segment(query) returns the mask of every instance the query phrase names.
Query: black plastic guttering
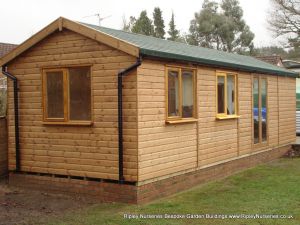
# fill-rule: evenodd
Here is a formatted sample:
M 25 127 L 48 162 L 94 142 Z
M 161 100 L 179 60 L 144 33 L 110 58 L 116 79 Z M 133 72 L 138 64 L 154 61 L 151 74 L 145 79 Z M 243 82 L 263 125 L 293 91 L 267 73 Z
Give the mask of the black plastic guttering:
M 3 67 L 2 68 L 2 73 L 7 77 L 13 81 L 14 100 L 14 104 L 15 122 L 15 142 L 16 160 L 16 172 L 20 172 L 20 151 L 19 132 L 19 115 L 18 96 L 18 82 L 17 78 L 8 72 L 7 73 L 6 66 L 5 66 Z
M 122 184 L 124 183 L 125 179 L 124 180 L 123 161 L 123 97 L 122 99 L 123 93 L 123 77 L 127 75 L 127 74 L 141 65 L 141 58 L 139 57 L 135 63 L 129 67 L 123 70 L 118 73 L 118 134 L 119 154 L 119 183 Z

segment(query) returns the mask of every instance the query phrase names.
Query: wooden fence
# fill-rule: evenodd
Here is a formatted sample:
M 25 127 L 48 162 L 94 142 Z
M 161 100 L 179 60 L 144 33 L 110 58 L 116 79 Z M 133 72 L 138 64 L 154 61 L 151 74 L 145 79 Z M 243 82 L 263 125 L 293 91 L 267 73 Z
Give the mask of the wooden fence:
M 6 118 L 4 117 L 0 117 L 0 178 L 1 178 L 7 175 L 8 169 L 8 159 L 7 142 L 8 141 L 7 134 L 7 125 Z

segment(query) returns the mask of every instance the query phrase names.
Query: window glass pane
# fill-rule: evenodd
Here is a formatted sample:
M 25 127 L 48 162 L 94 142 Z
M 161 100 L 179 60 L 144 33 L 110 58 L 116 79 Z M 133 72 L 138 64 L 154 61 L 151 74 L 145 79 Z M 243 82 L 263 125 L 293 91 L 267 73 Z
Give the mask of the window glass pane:
M 217 109 L 218 107 L 218 113 L 225 113 L 225 83 L 225 77 L 223 76 L 219 76 L 217 77 L 218 83 L 217 92 L 218 104 Z
M 91 87 L 90 68 L 88 67 L 80 67 L 76 68 L 70 68 L 69 71 L 69 80 L 70 108 L 70 120 L 91 120 Z
M 193 72 L 191 71 L 182 71 L 182 117 L 184 118 L 193 117 L 193 113 L 194 107 L 193 108 L 194 103 L 194 99 L 193 80 Z
M 259 92 L 258 85 L 259 87 L 258 78 L 254 78 L 253 81 L 253 115 L 254 133 L 254 143 L 258 143 L 259 141 Z
M 53 72 L 46 72 L 47 85 L 46 90 L 47 88 L 47 118 L 64 118 L 64 103 L 63 82 L 63 71 L 57 71 Z
M 261 113 L 262 131 L 262 142 L 267 141 L 267 84 L 266 79 L 261 79 Z
M 178 71 L 169 71 L 168 74 L 168 116 L 170 117 L 175 116 L 179 116 L 179 88 L 178 75 L 179 77 Z
M 228 75 L 227 78 L 227 113 L 228 115 L 232 115 L 235 114 L 235 76 L 231 75 Z

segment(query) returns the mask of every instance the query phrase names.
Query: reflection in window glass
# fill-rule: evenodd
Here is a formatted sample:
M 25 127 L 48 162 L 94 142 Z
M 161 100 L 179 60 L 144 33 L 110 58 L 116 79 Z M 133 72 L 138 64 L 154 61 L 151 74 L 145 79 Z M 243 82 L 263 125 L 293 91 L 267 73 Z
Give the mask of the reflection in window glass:
M 299 111 L 300 111 L 300 78 L 296 78 L 296 110 Z
M 262 135 L 262 142 L 268 141 L 267 140 L 267 88 L 266 79 L 261 79 L 261 117 Z
M 194 94 L 193 85 L 193 72 L 191 71 L 183 71 L 182 74 L 182 117 L 185 118 L 193 117 L 193 109 L 194 99 L 193 92 Z
M 254 144 L 259 143 L 259 87 L 258 78 L 254 78 L 253 81 L 253 115 L 254 133 Z
M 87 67 L 80 67 L 76 68 L 70 68 L 69 71 L 69 77 L 70 105 L 70 120 L 90 120 L 91 118 L 91 88 L 90 73 L 90 69 Z
M 227 114 L 230 115 L 234 115 L 235 113 L 235 76 L 231 75 L 228 75 L 227 78 Z
M 254 144 L 265 142 L 267 141 L 267 110 L 267 80 L 264 78 L 254 78 L 253 81 L 253 103 L 254 133 Z
M 64 118 L 64 103 L 63 82 L 63 71 L 59 71 L 51 72 L 50 71 L 46 73 L 47 85 L 46 89 L 47 91 L 47 118 Z
M 223 76 L 219 76 L 217 77 L 218 81 L 217 93 L 218 103 L 218 113 L 225 113 L 225 77 Z
M 179 88 L 178 75 L 179 77 L 178 71 L 169 71 L 168 74 L 168 116 L 171 117 L 175 116 L 179 116 L 179 100 L 178 102 L 179 96 Z

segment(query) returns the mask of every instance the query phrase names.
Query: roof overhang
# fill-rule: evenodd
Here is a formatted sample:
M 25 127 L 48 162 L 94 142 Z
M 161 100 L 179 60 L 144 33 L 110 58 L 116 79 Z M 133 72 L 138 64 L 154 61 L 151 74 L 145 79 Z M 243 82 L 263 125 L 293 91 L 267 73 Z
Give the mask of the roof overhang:
M 213 60 L 197 58 L 188 56 L 184 56 L 170 53 L 164 53 L 146 49 L 141 48 L 139 53 L 143 56 L 151 56 L 155 58 L 169 59 L 174 60 L 183 61 L 208 66 L 223 68 L 231 69 L 248 72 L 261 74 L 263 73 L 272 75 L 276 75 L 292 77 L 297 78 L 299 77 L 299 73 L 287 70 L 281 71 L 269 69 L 264 69 L 253 66 L 246 66 L 237 64 L 229 63 Z
M 54 21 L 37 33 L 32 36 L 2 58 L 0 60 L 0 67 L 5 65 L 30 48 L 51 34 L 56 31 L 61 31 L 65 28 L 89 38 L 97 41 L 124 52 L 135 57 L 139 57 L 139 48 L 136 46 L 123 40 L 118 39 L 105 33 L 98 31 L 79 23 L 70 20 L 62 17 L 60 17 Z
M 135 57 L 139 57 L 141 55 L 166 59 L 186 61 L 192 63 L 197 63 L 203 65 L 226 68 L 230 68 L 245 71 L 270 74 L 277 75 L 294 77 L 298 77 L 299 73 L 282 69 L 273 69 L 256 67 L 255 65 L 250 66 L 234 63 L 219 61 L 211 59 L 200 58 L 173 53 L 164 52 L 157 50 L 148 49 L 141 47 L 139 47 L 127 41 L 103 32 L 81 23 L 76 22 L 62 17 L 61 16 L 43 29 L 28 39 L 16 48 L 2 58 L 0 60 L 0 67 L 6 65 L 21 54 L 48 36 L 53 33 L 57 31 L 62 31 L 63 29 L 67 29 L 99 42 L 126 53 Z

